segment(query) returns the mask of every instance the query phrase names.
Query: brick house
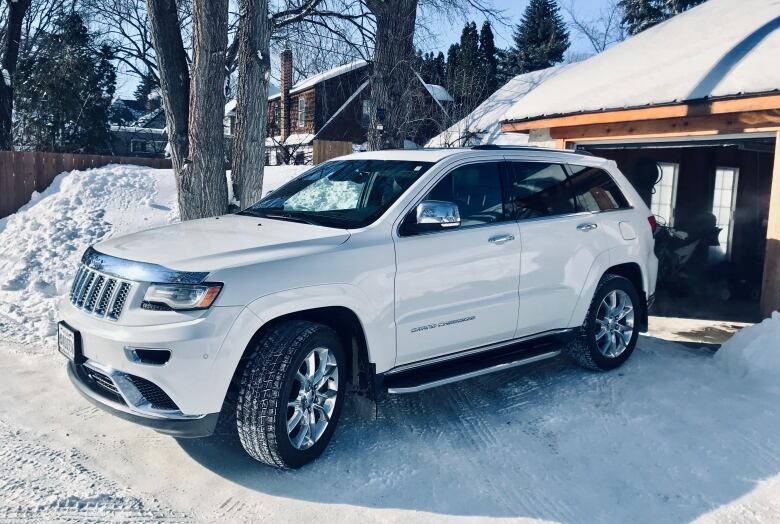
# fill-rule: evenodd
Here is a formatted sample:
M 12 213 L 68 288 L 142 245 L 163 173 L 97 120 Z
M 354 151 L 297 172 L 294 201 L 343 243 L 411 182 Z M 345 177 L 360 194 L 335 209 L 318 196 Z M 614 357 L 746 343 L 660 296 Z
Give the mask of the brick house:
M 268 99 L 268 137 L 266 141 L 266 165 L 291 164 L 315 164 L 334 157 L 350 153 L 366 141 L 368 122 L 368 81 L 372 66 L 369 62 L 361 60 L 340 66 L 309 77 L 292 85 L 293 57 L 290 49 L 281 52 L 281 89 L 272 89 Z M 453 100 L 443 87 L 424 83 L 418 75 L 423 111 L 432 113 L 431 124 L 422 126 L 415 137 L 409 138 L 417 144 L 422 144 L 438 132 L 435 121 L 446 122 L 449 105 Z M 235 100 L 226 104 L 225 129 L 226 135 L 233 136 L 235 121 Z

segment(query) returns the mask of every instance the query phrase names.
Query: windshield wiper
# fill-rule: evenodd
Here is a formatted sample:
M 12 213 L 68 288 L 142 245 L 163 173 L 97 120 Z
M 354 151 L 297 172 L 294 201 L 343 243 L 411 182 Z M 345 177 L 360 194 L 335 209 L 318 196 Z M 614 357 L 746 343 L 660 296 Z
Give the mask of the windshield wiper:
M 295 222 L 303 223 L 311 225 L 321 225 L 313 221 L 286 213 L 279 214 L 269 213 L 264 213 L 263 217 L 265 218 L 283 220 Z

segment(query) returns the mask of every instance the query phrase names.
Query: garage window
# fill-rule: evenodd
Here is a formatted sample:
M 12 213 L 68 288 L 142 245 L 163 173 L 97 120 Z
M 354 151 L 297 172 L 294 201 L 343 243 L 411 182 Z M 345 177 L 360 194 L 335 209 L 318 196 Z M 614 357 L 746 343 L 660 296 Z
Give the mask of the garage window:
M 736 201 L 737 187 L 739 170 L 736 168 L 718 167 L 716 171 L 712 211 L 716 218 L 716 226 L 721 229 L 718 239 L 720 244 L 719 251 L 726 256 L 730 255 L 731 240 L 733 231 L 733 218 Z

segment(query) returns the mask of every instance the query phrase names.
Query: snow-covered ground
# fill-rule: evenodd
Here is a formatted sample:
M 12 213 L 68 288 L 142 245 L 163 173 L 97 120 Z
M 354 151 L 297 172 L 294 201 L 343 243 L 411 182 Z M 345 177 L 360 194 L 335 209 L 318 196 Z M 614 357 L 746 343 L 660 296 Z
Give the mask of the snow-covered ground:
M 114 165 L 106 167 L 60 174 L 43 193 L 34 195 L 30 202 L 14 215 L 0 220 L 0 329 L 3 339 L 35 345 L 30 347 L 50 349 L 54 342 L 57 300 L 65 294 L 83 252 L 88 246 L 111 236 L 153 227 L 179 220 L 174 177 L 171 171 L 124 165 Z M 304 170 L 306 166 L 266 167 L 264 178 L 264 193 L 275 189 Z
M 0 522 L 145 522 L 218 521 L 419 522 L 500 519 L 572 522 L 780 522 L 780 315 L 738 333 L 717 352 L 650 336 L 641 336 L 636 352 L 624 367 L 610 373 L 590 373 L 560 359 L 407 396 L 387 398 L 374 410 L 351 400 L 330 446 L 321 459 L 297 472 L 278 472 L 250 460 L 230 431 L 208 439 L 176 440 L 117 419 L 89 405 L 67 382 L 63 360 L 50 346 L 55 299 L 63 293 L 82 249 L 101 237 L 176 220 L 172 175 L 166 171 L 117 166 L 65 175 L 18 214 L 0 222 L 0 474 Z
M 654 338 L 641 337 L 637 351 L 623 368 L 609 374 L 588 373 L 562 359 L 408 396 L 392 397 L 379 404 L 377 413 L 349 405 L 330 446 L 321 459 L 297 472 L 278 472 L 254 462 L 245 455 L 233 435 L 178 441 L 117 419 L 92 407 L 69 386 L 61 359 L 7 353 L 0 347 L 0 496 L 0 521 L 131 521 L 412 522 L 497 518 L 568 522 L 780 522 L 780 372 L 765 370 L 768 381 L 756 381 L 742 370 L 742 346 L 728 347 L 723 356 Z M 747 329 L 744 336 L 771 342 L 761 352 L 775 352 L 780 316 L 770 325 Z

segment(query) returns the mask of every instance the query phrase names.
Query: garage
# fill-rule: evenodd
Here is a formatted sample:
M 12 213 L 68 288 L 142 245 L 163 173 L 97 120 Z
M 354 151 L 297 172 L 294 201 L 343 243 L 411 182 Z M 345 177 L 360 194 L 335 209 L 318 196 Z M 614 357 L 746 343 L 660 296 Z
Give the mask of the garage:
M 640 34 L 558 74 L 521 99 L 506 114 L 502 123 L 503 132 L 528 133 L 531 145 L 583 150 L 615 161 L 651 208 L 658 224 L 656 250 L 660 263 L 656 315 L 755 323 L 780 308 L 780 163 L 777 159 L 780 140 L 780 73 L 775 61 L 780 54 L 780 19 L 768 3 L 752 0 L 712 6 L 705 4 Z

